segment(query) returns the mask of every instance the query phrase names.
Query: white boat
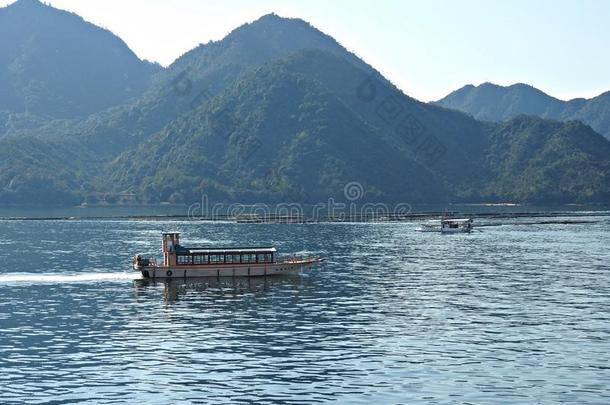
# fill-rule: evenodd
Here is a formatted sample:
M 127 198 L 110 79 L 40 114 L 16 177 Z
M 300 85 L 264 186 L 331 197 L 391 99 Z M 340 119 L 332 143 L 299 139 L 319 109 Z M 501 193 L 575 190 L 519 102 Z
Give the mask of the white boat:
M 155 279 L 218 277 L 249 277 L 294 274 L 298 274 L 314 264 L 321 263 L 325 259 L 318 257 L 310 257 L 300 258 L 295 256 L 278 260 L 275 247 L 241 247 L 219 248 L 214 247 L 188 248 L 181 245 L 179 233 L 163 233 L 162 249 L 163 253 L 163 265 L 158 265 L 155 258 L 144 258 L 140 255 L 133 256 L 133 269 L 141 272 L 143 277 Z
M 432 221 L 427 223 L 422 224 L 417 230 L 423 232 L 430 232 L 453 233 L 468 233 L 472 231 L 473 227 L 473 220 L 469 218 L 460 219 L 452 218 L 443 218 L 440 222 L 436 221 Z

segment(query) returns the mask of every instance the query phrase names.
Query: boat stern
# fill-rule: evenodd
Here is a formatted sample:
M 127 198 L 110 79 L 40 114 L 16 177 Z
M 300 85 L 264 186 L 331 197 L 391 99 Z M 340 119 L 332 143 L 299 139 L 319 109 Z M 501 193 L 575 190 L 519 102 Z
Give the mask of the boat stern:
M 146 259 L 139 255 L 134 255 L 132 262 L 132 266 L 133 270 L 141 273 L 144 278 L 150 278 L 150 274 L 149 269 L 155 266 L 154 259 Z

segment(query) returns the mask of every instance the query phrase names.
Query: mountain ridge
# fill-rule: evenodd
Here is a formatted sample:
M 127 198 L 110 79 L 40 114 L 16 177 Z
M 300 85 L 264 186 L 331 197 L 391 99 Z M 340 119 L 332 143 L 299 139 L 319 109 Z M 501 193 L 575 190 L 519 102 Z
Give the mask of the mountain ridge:
M 469 114 L 478 119 L 495 122 L 507 120 L 521 114 L 533 115 L 563 121 L 580 120 L 589 125 L 610 140 L 610 91 L 604 92 L 597 96 L 590 98 L 576 98 L 566 101 L 553 97 L 531 85 L 519 83 L 508 86 L 502 86 L 487 82 L 478 86 L 466 85 L 432 104 L 458 110 Z
M 342 186 L 356 177 L 368 194 L 362 201 L 417 202 L 481 199 L 501 201 L 511 198 L 533 201 L 562 198 L 566 201 L 576 201 L 580 192 L 585 193 L 575 181 L 563 177 L 563 197 L 553 192 L 552 173 L 544 173 L 556 149 L 557 161 L 565 161 L 562 156 L 570 153 L 566 145 L 574 145 L 583 152 L 588 144 L 579 145 L 573 139 L 582 134 L 598 146 L 583 154 L 578 164 L 590 160 L 603 160 L 604 153 L 610 153 L 610 143 L 586 126 L 520 116 L 511 121 L 507 128 L 497 125 L 491 127 L 460 113 L 456 114 L 412 99 L 389 85 L 378 83 L 377 92 L 389 95 L 382 102 L 396 97 L 407 117 L 413 116 L 424 129 L 421 133 L 405 135 L 427 136 L 443 145 L 447 153 L 428 162 L 419 158 L 416 147 L 393 127 L 400 121 L 388 123 L 378 113 L 380 104 L 371 107 L 358 99 L 356 88 L 368 74 L 341 57 L 325 51 L 305 50 L 283 59 L 269 63 L 242 77 L 208 104 L 198 107 L 131 152 L 127 152 L 110 166 L 108 178 L 120 191 L 146 196 L 149 203 L 191 201 L 204 194 L 216 199 L 255 202 L 277 201 L 278 196 L 297 201 L 316 202 L 326 197 L 341 198 Z M 599 174 L 585 167 L 580 177 L 599 183 L 598 191 L 586 193 L 592 199 L 608 199 L 610 166 L 601 164 Z M 267 179 L 280 189 L 270 191 L 269 182 L 260 180 L 260 174 L 282 172 L 280 178 Z M 520 178 L 515 191 L 502 186 L 504 178 Z M 494 144 L 504 142 L 511 154 L 498 151 Z M 528 184 L 533 172 L 538 173 L 538 183 Z M 531 147 L 532 153 L 523 153 L 520 142 Z M 497 161 L 504 170 L 498 171 L 489 161 Z M 313 156 L 315 165 L 325 167 L 321 172 L 311 166 Z M 521 176 L 523 168 L 529 168 L 529 176 Z M 139 158 L 148 154 L 156 157 L 152 160 Z M 133 182 L 132 178 L 143 179 L 143 183 Z
M 162 69 L 159 65 L 141 60 L 129 48 L 125 42 L 108 30 L 91 24 L 76 14 L 55 8 L 35 0 L 21 0 L 0 9 L 0 109 L 16 113 L 28 113 L 55 118 L 67 118 L 84 117 L 92 113 L 121 104 L 131 98 L 138 97 L 149 85 L 153 75 Z
M 200 45 L 149 77 L 150 81 L 141 94 L 85 116 L 47 116 L 26 111 L 0 112 L 0 204 L 60 204 L 97 203 L 101 195 L 129 196 L 131 203 L 191 203 L 206 195 L 211 201 L 240 202 L 286 202 L 313 203 L 330 198 L 345 200 L 344 185 L 357 182 L 363 189 L 362 202 L 412 203 L 417 202 L 493 202 L 509 200 L 519 202 L 610 202 L 609 142 L 585 125 L 518 116 L 503 124 L 478 121 L 466 113 L 423 102 L 406 95 L 372 67 L 306 21 L 269 14 L 237 28 L 221 40 Z M 114 46 L 105 42 L 106 52 Z

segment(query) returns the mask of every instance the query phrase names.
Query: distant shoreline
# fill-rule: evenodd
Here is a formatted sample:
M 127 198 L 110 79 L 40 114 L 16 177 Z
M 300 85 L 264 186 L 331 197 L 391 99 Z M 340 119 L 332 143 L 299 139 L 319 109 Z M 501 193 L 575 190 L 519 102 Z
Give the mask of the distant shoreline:
M 478 219 L 516 219 L 539 218 L 561 218 L 596 217 L 610 217 L 610 210 L 572 211 L 538 211 L 516 212 L 446 212 L 441 211 L 435 212 L 416 212 L 398 215 L 339 215 L 333 216 L 323 215 L 311 220 L 300 216 L 254 215 L 240 216 L 224 214 L 196 217 L 180 214 L 140 215 L 80 216 L 4 216 L 0 215 L 0 220 L 9 221 L 76 221 L 105 220 L 148 221 L 179 221 L 202 222 L 229 222 L 247 224 L 304 224 L 327 223 L 385 223 L 408 222 L 438 219 L 446 215 L 453 217 L 466 217 Z M 582 223 L 595 221 L 583 221 L 565 220 L 559 221 L 551 220 L 540 223 Z

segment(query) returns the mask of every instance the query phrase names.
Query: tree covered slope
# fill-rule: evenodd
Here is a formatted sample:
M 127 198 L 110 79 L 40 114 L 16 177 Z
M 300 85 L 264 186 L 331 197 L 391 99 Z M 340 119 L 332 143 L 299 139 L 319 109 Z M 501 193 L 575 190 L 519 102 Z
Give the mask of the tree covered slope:
M 150 85 L 152 75 L 161 69 L 158 65 L 140 60 L 123 41 L 108 31 L 86 22 L 81 17 L 43 4 L 36 0 L 20 0 L 7 7 L 0 8 L 0 110 L 19 113 L 23 112 L 57 118 L 81 117 L 114 106 L 141 95 Z
M 610 140 L 610 91 L 590 99 L 575 99 L 568 101 L 563 101 L 550 96 L 531 86 L 523 84 L 517 84 L 505 87 L 489 83 L 485 83 L 478 86 L 467 85 L 434 103 L 441 106 L 465 112 L 472 115 L 477 119 L 496 122 L 503 121 L 523 114 L 563 121 L 579 120 L 589 125 Z

